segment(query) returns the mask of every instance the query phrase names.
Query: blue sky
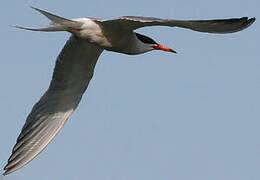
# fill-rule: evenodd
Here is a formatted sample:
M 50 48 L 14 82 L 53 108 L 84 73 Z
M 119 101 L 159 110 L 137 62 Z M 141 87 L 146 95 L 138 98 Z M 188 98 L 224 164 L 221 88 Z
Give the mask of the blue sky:
M 70 34 L 64 32 L 50 33 L 29 32 L 8 27 L 9 24 L 39 27 L 48 24 L 49 20 L 28 7 L 31 5 L 44 9 L 67 18 L 87 17 L 110 18 L 126 15 L 137 15 L 179 19 L 207 19 L 250 16 L 258 19 L 250 28 L 238 33 L 222 35 L 205 34 L 182 29 L 163 27 L 154 27 L 144 28 L 136 31 L 151 37 L 157 41 L 176 50 L 178 54 L 155 51 L 140 55 L 132 56 L 109 52 L 104 52 L 98 61 L 92 81 L 78 108 L 59 134 L 40 155 L 26 166 L 16 172 L 1 178 L 7 180 L 89 179 L 94 180 L 171 180 L 175 179 L 182 180 L 260 180 L 259 167 L 260 163 L 259 118 L 260 99 L 259 92 L 260 88 L 259 33 L 260 27 L 258 23 L 260 0 L 220 0 L 216 1 L 202 0 L 193 1 L 187 0 L 143 1 L 102 0 L 88 1 L 84 0 L 67 1 L 11 0 L 1 3 L 1 42 L 0 91 L 2 116 L 0 135 L 1 148 L 0 155 L 0 168 L 4 167 L 26 118 L 32 107 L 48 87 L 52 74 L 56 58 Z

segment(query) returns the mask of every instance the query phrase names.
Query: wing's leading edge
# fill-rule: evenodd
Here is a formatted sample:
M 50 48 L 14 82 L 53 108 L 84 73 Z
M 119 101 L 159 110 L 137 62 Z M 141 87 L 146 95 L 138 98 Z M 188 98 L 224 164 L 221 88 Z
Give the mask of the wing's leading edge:
M 221 34 L 226 33 L 231 33 L 240 31 L 250 26 L 255 20 L 255 18 L 252 18 L 248 19 L 248 17 L 237 18 L 227 19 L 203 20 L 181 20 L 165 19 L 161 19 L 149 17 L 127 16 L 123 16 L 125 17 L 122 17 L 110 20 L 107 20 L 101 21 L 105 24 L 111 24 L 115 23 L 119 24 L 124 28 L 131 30 L 133 30 L 144 27 L 149 26 L 163 26 L 178 27 L 190 29 L 195 31 L 211 33 L 217 33 Z

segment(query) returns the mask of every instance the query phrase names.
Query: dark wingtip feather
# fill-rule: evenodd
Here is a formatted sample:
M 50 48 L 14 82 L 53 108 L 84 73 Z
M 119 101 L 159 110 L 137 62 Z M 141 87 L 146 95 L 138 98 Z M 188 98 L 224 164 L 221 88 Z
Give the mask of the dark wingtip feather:
M 254 16 L 252 19 L 251 17 L 248 21 L 248 26 L 249 26 L 255 22 L 256 18 Z
M 242 17 L 244 18 L 240 18 L 245 21 L 243 24 L 243 29 L 245 29 L 252 25 L 255 21 L 257 19 L 255 17 L 248 19 L 248 17 Z
M 10 173 L 12 173 L 7 170 L 5 170 L 5 172 L 1 175 L 5 176 L 9 174 Z
M 8 168 L 8 164 L 6 164 L 4 168 L 4 172 L 5 171 L 2 175 L 5 175 L 3 176 L 10 174 L 12 171 Z
M 225 32 L 219 32 L 222 33 L 232 33 L 241 31 L 247 28 L 253 24 L 255 20 L 255 17 L 251 18 L 246 17 L 242 17 L 240 18 L 236 18 L 224 20 L 226 25 L 232 25 L 233 23 L 233 28 L 230 28 L 230 30 Z M 222 21 L 221 19 L 220 21 Z

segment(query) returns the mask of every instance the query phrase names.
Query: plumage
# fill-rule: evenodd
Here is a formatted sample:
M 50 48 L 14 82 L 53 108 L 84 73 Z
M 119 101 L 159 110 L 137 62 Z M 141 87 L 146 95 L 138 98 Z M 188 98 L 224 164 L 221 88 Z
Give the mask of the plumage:
M 166 26 L 186 28 L 197 31 L 212 33 L 230 33 L 239 31 L 244 29 L 251 25 L 256 19 L 241 18 L 218 20 L 176 20 L 152 18 L 148 17 L 126 16 L 110 20 L 100 20 L 92 18 L 86 18 L 68 19 L 60 17 L 39 9 L 33 8 L 44 15 L 52 21 L 49 26 L 42 28 L 30 28 L 19 26 L 13 26 L 22 29 L 36 31 L 67 31 L 73 33 L 57 58 L 55 67 L 50 85 L 46 92 L 34 106 L 28 116 L 6 165 L 4 175 L 11 173 L 22 167 L 28 163 L 44 149 L 60 130 L 77 107 L 94 73 L 94 68 L 99 57 L 103 50 L 113 51 L 128 54 L 139 54 L 154 50 L 162 50 L 170 52 L 175 52 L 175 51 L 157 43 L 152 39 L 143 35 L 135 33 L 133 30 L 147 26 Z

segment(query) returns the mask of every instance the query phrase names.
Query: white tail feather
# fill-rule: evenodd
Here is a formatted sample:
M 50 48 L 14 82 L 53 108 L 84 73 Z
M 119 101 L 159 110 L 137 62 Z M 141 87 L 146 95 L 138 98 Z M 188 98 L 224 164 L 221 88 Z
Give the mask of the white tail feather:
M 32 28 L 20 26 L 15 26 L 11 25 L 11 26 L 16 28 L 28 30 L 35 31 L 44 31 L 48 32 L 53 31 L 66 31 L 69 29 L 79 29 L 82 27 L 83 23 L 63 18 L 45 11 L 39 9 L 34 7 L 30 7 L 44 15 L 45 16 L 52 21 L 50 25 L 46 27 L 40 28 Z
M 56 31 L 65 31 L 65 28 L 62 26 L 51 26 L 51 25 L 47 27 L 41 28 L 32 28 L 20 26 L 11 25 L 9 26 L 13 27 L 26 30 L 37 31 L 43 31 L 47 32 Z

